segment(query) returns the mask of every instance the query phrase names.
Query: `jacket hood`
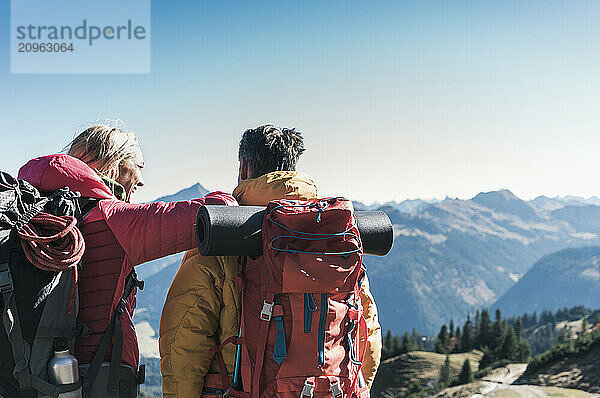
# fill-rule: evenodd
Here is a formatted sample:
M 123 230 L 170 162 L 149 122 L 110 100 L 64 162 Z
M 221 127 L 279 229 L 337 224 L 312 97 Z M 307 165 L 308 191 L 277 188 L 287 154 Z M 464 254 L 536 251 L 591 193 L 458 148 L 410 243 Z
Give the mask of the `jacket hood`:
M 73 191 L 80 192 L 81 196 L 90 198 L 101 199 L 116 198 L 98 174 L 82 161 L 69 155 L 63 154 L 55 154 L 36 158 L 31 160 L 20 169 L 17 178 L 25 180 L 41 191 L 50 192 L 66 187 Z
M 316 184 L 309 176 L 301 172 L 289 171 L 275 171 L 261 176 L 257 178 L 244 180 L 234 190 L 233 195 L 240 204 L 250 206 L 265 206 L 272 200 L 282 199 L 303 200 L 309 200 L 318 198 L 318 193 Z

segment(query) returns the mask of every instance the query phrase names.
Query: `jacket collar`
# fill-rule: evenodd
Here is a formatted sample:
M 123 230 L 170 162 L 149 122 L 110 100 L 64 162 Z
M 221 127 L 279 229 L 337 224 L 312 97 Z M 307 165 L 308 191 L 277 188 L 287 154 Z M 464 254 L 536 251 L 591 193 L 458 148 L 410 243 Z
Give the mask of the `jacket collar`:
M 233 195 L 240 204 L 252 206 L 265 206 L 272 200 L 282 199 L 303 200 L 318 199 L 318 193 L 316 184 L 309 176 L 302 172 L 288 171 L 276 171 L 261 176 L 257 178 L 244 180 L 234 190 Z
M 103 182 L 99 175 L 86 164 L 77 158 L 64 154 L 55 154 L 36 158 L 31 160 L 20 169 L 17 177 L 27 181 L 41 191 L 50 192 L 66 187 L 74 191 L 80 192 L 81 196 L 90 198 L 101 199 L 115 199 L 115 195 L 111 191 L 107 185 Z
M 125 188 L 119 183 L 107 177 L 102 176 L 101 178 L 102 180 L 107 186 L 117 199 L 121 200 L 122 201 L 126 201 L 126 196 Z

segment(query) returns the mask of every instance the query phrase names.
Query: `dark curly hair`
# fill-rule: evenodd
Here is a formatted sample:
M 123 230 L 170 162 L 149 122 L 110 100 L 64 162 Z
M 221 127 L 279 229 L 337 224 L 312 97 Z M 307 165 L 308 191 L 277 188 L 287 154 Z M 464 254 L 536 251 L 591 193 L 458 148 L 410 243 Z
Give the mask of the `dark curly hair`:
M 244 132 L 239 145 L 239 158 L 245 158 L 248 163 L 252 174 L 249 178 L 255 178 L 267 173 L 275 171 L 294 171 L 299 157 L 305 150 L 302 134 L 294 129 L 283 128 L 272 125 L 265 125 L 253 129 L 249 129 Z

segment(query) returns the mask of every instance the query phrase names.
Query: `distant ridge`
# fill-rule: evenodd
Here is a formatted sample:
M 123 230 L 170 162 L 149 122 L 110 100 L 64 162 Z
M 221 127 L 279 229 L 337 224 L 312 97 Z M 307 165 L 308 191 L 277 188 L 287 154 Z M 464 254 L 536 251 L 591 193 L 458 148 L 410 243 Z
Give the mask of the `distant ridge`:
M 472 201 L 495 211 L 499 213 L 512 214 L 524 219 L 531 220 L 535 220 L 540 218 L 538 211 L 533 205 L 520 199 L 509 190 L 504 189 L 499 191 L 485 192 L 480 193 L 473 198 Z
M 167 202 L 185 200 L 190 200 L 195 198 L 199 198 L 204 196 L 210 192 L 204 187 L 200 183 L 196 183 L 190 187 L 179 191 L 174 194 L 161 197 L 153 201 L 154 202 L 162 201 Z
M 419 212 L 428 206 L 440 202 L 437 200 L 408 199 L 401 202 L 392 201 L 384 203 L 385 204 L 376 203 L 369 205 L 365 205 L 364 203 L 357 201 L 353 201 L 355 210 L 374 210 L 386 208 L 386 207 L 395 209 L 402 212 L 409 213 L 417 213 Z
M 541 210 L 549 211 L 553 211 L 568 206 L 582 206 L 589 205 L 600 206 L 600 200 L 597 196 L 593 196 L 586 199 L 582 197 L 569 195 L 562 197 L 556 196 L 552 198 L 543 195 L 537 197 L 529 202 Z

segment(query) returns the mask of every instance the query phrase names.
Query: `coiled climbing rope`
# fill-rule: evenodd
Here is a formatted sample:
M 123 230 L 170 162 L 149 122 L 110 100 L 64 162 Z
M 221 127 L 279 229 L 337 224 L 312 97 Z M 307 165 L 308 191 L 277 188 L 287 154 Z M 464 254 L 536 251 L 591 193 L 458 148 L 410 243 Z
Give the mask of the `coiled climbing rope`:
M 77 226 L 77 218 L 70 216 L 58 216 L 41 212 L 34 217 L 18 231 L 20 242 L 26 257 L 33 265 L 42 270 L 54 272 L 65 271 L 73 268 L 73 278 L 70 296 L 66 313 L 71 313 L 74 307 L 76 286 L 78 281 L 78 272 L 77 265 L 80 261 L 85 250 L 85 243 L 81 232 Z

